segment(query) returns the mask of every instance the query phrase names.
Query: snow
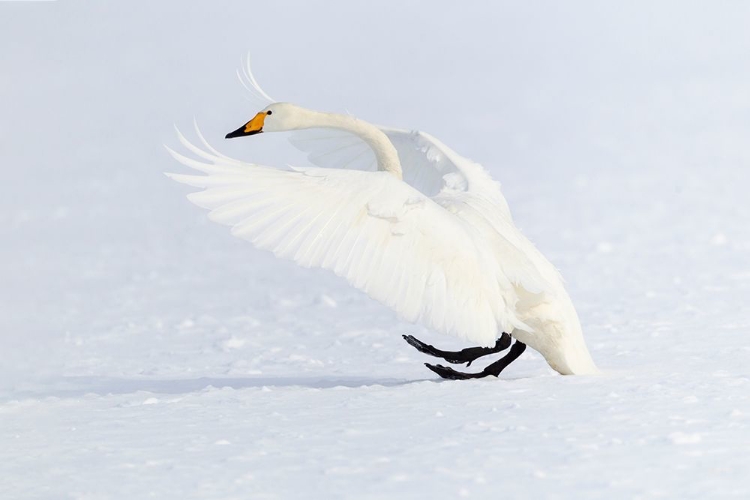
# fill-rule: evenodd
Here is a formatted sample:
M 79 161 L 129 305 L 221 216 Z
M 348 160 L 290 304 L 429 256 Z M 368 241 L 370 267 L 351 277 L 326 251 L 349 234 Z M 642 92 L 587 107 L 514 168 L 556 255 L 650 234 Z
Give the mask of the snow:
M 126 3 L 0 2 L 0 169 L 0 497 L 45 499 L 190 498 L 746 498 L 750 496 L 750 342 L 750 230 L 750 147 L 749 7 L 744 4 L 701 5 L 682 2 L 554 5 L 458 5 L 454 2 L 360 3 L 232 3 L 193 5 L 172 1 L 141 7 Z M 408 333 L 444 349 L 467 347 L 399 319 L 334 276 L 277 260 L 232 237 L 184 199 L 187 190 L 161 175 L 177 167 L 160 145 L 177 146 L 171 123 L 188 131 L 194 115 L 209 140 L 228 154 L 275 165 L 304 162 L 281 135 L 223 141 L 223 136 L 256 113 L 232 73 L 251 48 L 257 78 L 272 96 L 318 109 L 349 112 L 375 123 L 422 129 L 487 167 L 502 184 L 517 223 L 561 270 L 580 314 L 590 349 L 603 374 L 595 377 L 559 377 L 530 349 L 497 380 L 438 381 L 400 336 Z

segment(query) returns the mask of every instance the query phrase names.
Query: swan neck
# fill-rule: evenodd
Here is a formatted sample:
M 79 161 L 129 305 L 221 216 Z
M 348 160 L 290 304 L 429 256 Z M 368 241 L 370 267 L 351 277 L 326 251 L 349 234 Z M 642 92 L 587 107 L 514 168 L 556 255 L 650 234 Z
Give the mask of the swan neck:
M 388 137 L 377 127 L 362 120 L 350 116 L 331 113 L 327 113 L 315 112 L 315 127 L 326 127 L 340 129 L 351 133 L 359 137 L 371 148 L 375 155 L 377 163 L 378 170 L 389 172 L 395 176 L 401 181 L 403 177 L 399 157 L 397 151 Z

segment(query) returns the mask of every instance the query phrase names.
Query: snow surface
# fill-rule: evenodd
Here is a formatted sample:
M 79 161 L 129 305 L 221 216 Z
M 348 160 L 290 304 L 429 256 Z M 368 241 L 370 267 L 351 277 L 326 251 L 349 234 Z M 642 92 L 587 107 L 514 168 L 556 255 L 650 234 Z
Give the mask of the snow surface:
M 750 145 L 750 3 L 669 2 L 465 4 L 461 2 L 205 2 L 200 5 L 166 0 L 147 4 L 90 2 L 0 2 L 0 499 L 207 498 L 750 498 Z M 160 145 L 178 146 L 171 123 L 187 131 L 195 115 L 208 139 L 228 154 L 276 165 L 304 161 L 278 134 L 224 142 L 222 137 L 258 111 L 245 99 L 233 73 L 249 48 L 260 82 L 273 97 L 324 110 L 345 111 L 376 123 L 423 129 L 491 170 L 501 182 L 517 222 L 565 275 L 601 377 L 560 377 L 529 350 L 497 380 L 439 381 L 421 363 L 429 360 L 402 341 L 405 332 L 445 349 L 467 347 L 406 323 L 332 275 L 284 263 L 233 238 L 183 198 L 188 190 L 161 175 L 179 168 Z

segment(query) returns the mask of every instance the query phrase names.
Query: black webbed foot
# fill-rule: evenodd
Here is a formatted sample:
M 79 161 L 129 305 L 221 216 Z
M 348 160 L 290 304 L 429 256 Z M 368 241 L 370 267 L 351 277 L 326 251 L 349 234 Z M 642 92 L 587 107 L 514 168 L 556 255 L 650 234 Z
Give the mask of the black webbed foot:
M 458 364 L 467 363 L 467 368 L 472 362 L 480 357 L 499 352 L 508 348 L 512 341 L 510 335 L 504 333 L 496 342 L 495 346 L 491 348 L 483 347 L 473 347 L 464 349 L 460 351 L 444 351 L 436 348 L 421 341 L 410 335 L 403 335 L 403 338 L 412 346 L 421 352 L 432 356 L 441 358 L 453 364 Z M 432 365 L 428 365 L 432 370 Z
M 483 370 L 477 373 L 470 373 L 460 372 L 448 367 L 440 365 L 432 365 L 426 362 L 425 364 L 429 369 L 437 374 L 441 377 L 447 379 L 459 380 L 479 378 L 483 378 L 491 375 L 497 377 L 503 370 L 520 356 L 526 350 L 526 344 L 516 341 L 506 355 L 497 361 L 489 365 Z
M 476 378 L 483 378 L 489 375 L 482 372 L 478 373 L 468 373 L 456 371 L 452 368 L 441 365 L 433 365 L 425 362 L 426 367 L 441 377 L 445 379 L 460 380 Z

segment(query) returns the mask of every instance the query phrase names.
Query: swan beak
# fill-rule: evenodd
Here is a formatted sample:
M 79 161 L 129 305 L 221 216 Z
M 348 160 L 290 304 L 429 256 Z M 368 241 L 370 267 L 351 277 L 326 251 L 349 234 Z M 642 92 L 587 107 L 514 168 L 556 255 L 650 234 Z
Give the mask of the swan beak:
M 225 138 L 230 138 L 254 135 L 255 134 L 261 133 L 266 115 L 266 113 L 261 112 L 245 124 L 236 130 L 227 134 Z

